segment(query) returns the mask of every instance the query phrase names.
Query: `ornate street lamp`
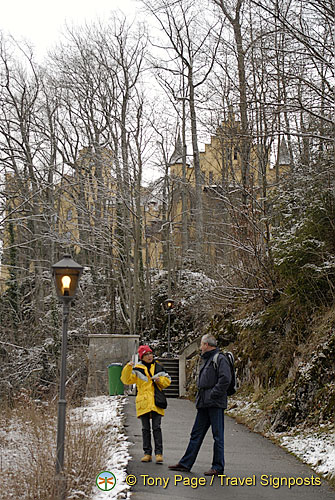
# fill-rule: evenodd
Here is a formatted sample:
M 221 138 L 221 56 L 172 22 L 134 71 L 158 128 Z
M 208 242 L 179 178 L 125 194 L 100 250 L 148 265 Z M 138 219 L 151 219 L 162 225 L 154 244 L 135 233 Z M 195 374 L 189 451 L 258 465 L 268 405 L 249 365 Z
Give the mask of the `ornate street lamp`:
M 56 291 L 59 298 L 66 302 L 71 301 L 75 296 L 79 280 L 82 273 L 83 267 L 77 263 L 72 259 L 70 255 L 65 255 L 62 260 L 61 260 L 52 266 L 53 274 L 55 281 Z
M 174 306 L 174 300 L 170 299 L 166 299 L 163 304 L 168 316 L 168 356 L 170 356 L 170 330 L 171 318 L 170 320 L 172 310 Z
M 58 297 L 63 301 L 63 320 L 62 341 L 61 360 L 60 383 L 58 410 L 57 443 L 56 472 L 56 480 L 57 498 L 60 500 L 65 500 L 66 496 L 66 480 L 64 474 L 64 451 L 66 402 L 65 395 L 66 371 L 67 341 L 68 318 L 69 316 L 70 303 L 75 296 L 79 280 L 83 270 L 83 267 L 74 261 L 70 255 L 65 255 L 64 258 L 52 266 L 52 270 Z

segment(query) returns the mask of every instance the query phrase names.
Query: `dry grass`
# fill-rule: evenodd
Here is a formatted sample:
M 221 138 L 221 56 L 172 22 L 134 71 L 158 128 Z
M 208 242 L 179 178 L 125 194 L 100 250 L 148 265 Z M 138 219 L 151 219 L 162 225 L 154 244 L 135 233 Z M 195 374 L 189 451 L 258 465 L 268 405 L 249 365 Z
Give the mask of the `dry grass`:
M 0 433 L 1 457 L 0 465 L 2 480 L 0 498 L 7 499 L 12 499 L 24 498 L 28 500 L 55 500 L 55 470 L 57 405 L 42 407 L 30 402 L 20 404 L 10 412 L 4 408 L 1 417 L 6 427 Z M 67 499 L 82 499 L 89 498 L 94 485 L 92 480 L 103 467 L 104 457 L 103 434 L 103 428 L 92 427 L 74 418 L 68 408 L 67 413 L 65 459 L 65 474 L 67 478 Z

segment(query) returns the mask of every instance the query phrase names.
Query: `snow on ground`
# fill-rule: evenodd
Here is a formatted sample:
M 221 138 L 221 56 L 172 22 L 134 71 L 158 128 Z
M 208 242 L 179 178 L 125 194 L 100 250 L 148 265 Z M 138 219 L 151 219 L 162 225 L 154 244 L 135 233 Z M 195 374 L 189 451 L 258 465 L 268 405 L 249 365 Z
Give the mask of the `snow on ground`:
M 12 419 L 2 422 L 0 430 L 0 470 L 3 475 L 8 473 L 19 474 L 22 463 L 27 463 L 31 458 L 29 451 L 29 444 L 32 439 L 27 428 L 27 425 L 14 415 Z
M 104 432 L 105 440 L 104 452 L 105 456 L 104 470 L 112 472 L 116 478 L 116 486 L 108 492 L 100 490 L 96 484 L 96 475 L 103 471 L 98 470 L 92 479 L 92 492 L 89 500 L 106 500 L 107 494 L 109 500 L 130 498 L 129 486 L 125 483 L 126 469 L 130 456 L 128 452 L 129 443 L 123 431 L 124 421 L 123 407 L 126 402 L 126 396 L 102 396 L 93 398 L 86 398 L 81 406 L 70 411 L 71 422 L 77 421 L 86 423 L 91 428 L 96 428 L 100 431 Z M 11 415 L 7 416 L 0 429 L 0 470 L 3 480 L 9 475 L 19 476 L 24 466 L 29 468 L 32 458 L 32 453 L 41 453 L 41 457 L 47 456 L 48 449 L 53 457 L 55 453 L 55 439 L 56 419 L 46 419 L 43 429 L 33 425 L 31 421 L 22 419 L 22 415 L 14 410 Z M 82 498 L 84 494 L 76 495 L 76 491 L 71 489 L 69 498 Z M 8 492 L 6 498 L 17 498 L 14 493 Z M 21 498 L 27 498 L 23 492 Z
M 296 436 L 282 435 L 279 443 L 288 450 L 296 455 L 304 462 L 308 464 L 317 472 L 329 478 L 334 477 L 335 479 L 335 432 L 329 433 L 320 431 L 322 432 L 306 434 L 302 433 Z
M 252 397 L 239 397 L 237 394 L 230 402 L 230 409 L 228 409 L 227 414 L 235 418 L 242 417 L 243 422 L 260 432 L 266 437 L 273 439 L 285 449 L 299 458 L 317 472 L 330 479 L 335 477 L 335 432 L 333 422 L 329 427 L 325 426 L 314 429 L 305 429 L 303 425 L 294 427 L 288 432 L 275 433 L 265 428 L 265 430 L 257 429 L 257 422 L 260 422 L 264 413 L 256 402 L 252 401 Z
M 126 469 L 130 456 L 128 452 L 129 444 L 127 438 L 123 432 L 123 407 L 126 402 L 126 397 L 122 396 L 101 396 L 97 397 L 84 399 L 85 406 L 77 408 L 72 412 L 75 417 L 94 426 L 103 427 L 106 431 L 106 459 L 104 471 L 112 472 L 116 478 L 116 484 L 114 488 L 108 492 L 108 499 L 113 499 L 130 498 L 130 494 L 129 487 L 126 483 Z M 94 484 L 92 492 L 91 500 L 106 500 L 106 492 L 101 490 Z M 96 471 L 98 473 L 103 471 Z

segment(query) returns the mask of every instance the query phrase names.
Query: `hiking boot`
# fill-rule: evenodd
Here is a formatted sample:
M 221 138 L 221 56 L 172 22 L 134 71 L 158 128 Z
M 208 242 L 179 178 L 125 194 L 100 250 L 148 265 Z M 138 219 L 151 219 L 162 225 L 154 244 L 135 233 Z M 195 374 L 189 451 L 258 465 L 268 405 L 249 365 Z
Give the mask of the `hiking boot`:
M 148 454 L 146 454 L 141 458 L 141 462 L 151 462 L 152 460 L 152 456 Z
M 163 455 L 161 454 L 156 454 L 156 463 L 163 463 Z
M 183 472 L 189 472 L 190 470 L 190 469 L 183 466 L 179 463 L 175 464 L 177 465 L 172 465 L 167 467 L 171 470 Z

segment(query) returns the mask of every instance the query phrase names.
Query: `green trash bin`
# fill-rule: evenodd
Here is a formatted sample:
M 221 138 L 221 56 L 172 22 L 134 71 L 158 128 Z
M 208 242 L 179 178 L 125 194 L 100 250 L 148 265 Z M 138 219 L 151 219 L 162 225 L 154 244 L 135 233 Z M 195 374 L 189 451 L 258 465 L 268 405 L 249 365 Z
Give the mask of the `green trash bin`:
M 109 391 L 109 395 L 123 395 L 124 393 L 124 386 L 120 379 L 122 370 L 122 364 L 120 363 L 113 363 L 108 366 Z

